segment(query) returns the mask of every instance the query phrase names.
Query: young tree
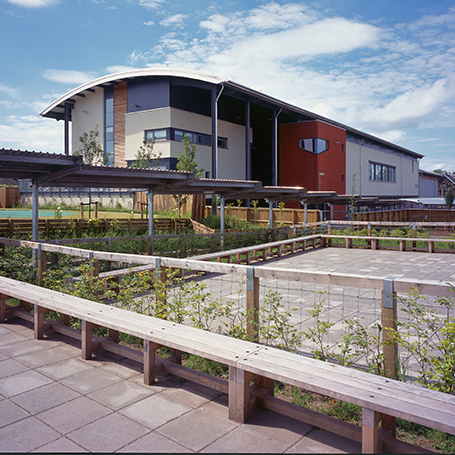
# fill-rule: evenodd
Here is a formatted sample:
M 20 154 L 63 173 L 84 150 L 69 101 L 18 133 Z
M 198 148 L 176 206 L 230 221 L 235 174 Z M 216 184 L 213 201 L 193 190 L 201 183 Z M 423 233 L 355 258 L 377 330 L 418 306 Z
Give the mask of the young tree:
M 145 169 L 157 168 L 159 166 L 160 160 L 162 153 L 154 151 L 155 139 L 144 139 L 142 144 L 136 153 L 135 160 L 131 165 L 132 168 Z
M 453 205 L 455 197 L 455 195 L 451 187 L 449 187 L 444 197 L 445 201 L 445 205 L 448 210 L 448 221 L 450 221 L 450 211 Z
M 104 165 L 108 164 L 108 159 L 104 152 L 103 148 L 99 142 L 99 129 L 98 131 L 99 126 L 96 124 L 94 129 L 89 131 L 89 133 L 84 132 L 79 138 L 80 146 L 78 150 L 77 150 L 72 154 L 77 155 L 81 155 L 85 164 L 92 165 Z
M 184 152 L 179 153 L 178 157 L 178 161 L 176 166 L 178 170 L 182 171 L 193 172 L 196 178 L 200 178 L 204 174 L 204 169 L 199 167 L 195 160 L 196 154 L 196 145 L 190 141 L 188 135 L 184 135 L 184 137 L 182 141 L 184 146 Z M 183 205 L 186 201 L 188 199 L 188 195 L 177 194 L 173 195 L 174 199 L 177 203 L 178 208 L 179 220 L 181 219 L 181 210 Z

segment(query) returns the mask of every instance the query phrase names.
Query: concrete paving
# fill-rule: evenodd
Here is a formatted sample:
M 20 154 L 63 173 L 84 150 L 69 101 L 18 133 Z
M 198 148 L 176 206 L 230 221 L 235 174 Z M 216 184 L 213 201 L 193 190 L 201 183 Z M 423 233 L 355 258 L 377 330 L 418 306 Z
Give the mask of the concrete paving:
M 22 320 L 11 320 L 0 325 L 0 452 L 137 452 L 266 453 L 357 453 L 362 450 L 359 444 L 267 410 L 259 414 L 243 425 L 228 420 L 227 396 L 167 374 L 160 374 L 154 386 L 143 385 L 142 366 L 131 360 L 103 351 L 96 352 L 93 360 L 85 361 L 80 358 L 80 343 L 51 331 L 43 340 L 34 340 L 32 325 Z
M 362 450 L 359 444 L 270 411 L 264 411 L 242 426 L 228 420 L 227 396 L 166 374 L 158 374 L 158 382 L 152 386 L 143 386 L 142 366 L 131 360 L 102 351 L 96 352 L 93 360 L 85 361 L 80 359 L 80 343 L 50 331 L 44 340 L 34 340 L 31 324 L 21 320 L 12 320 L 0 325 L 0 451 L 5 452 L 185 452 L 328 453 L 357 453 Z M 455 281 L 455 255 L 363 250 L 350 250 L 327 248 L 307 252 L 279 260 L 267 261 L 266 265 L 294 269 L 318 270 L 379 276 L 404 276 L 418 280 L 435 279 L 442 281 Z M 331 320 L 341 319 L 351 307 L 357 312 L 361 306 L 365 320 L 374 321 L 377 316 L 374 302 L 379 298 L 373 290 L 330 289 Z M 301 303 L 295 317 L 301 323 L 305 305 L 312 305 L 313 297 L 304 304 L 307 290 L 300 284 L 284 283 L 290 304 Z M 221 296 L 234 298 L 239 284 L 219 276 L 210 286 L 212 292 L 217 288 Z M 262 297 L 268 285 L 277 289 L 284 286 L 269 281 L 261 287 Z M 313 286 L 307 294 L 315 294 Z

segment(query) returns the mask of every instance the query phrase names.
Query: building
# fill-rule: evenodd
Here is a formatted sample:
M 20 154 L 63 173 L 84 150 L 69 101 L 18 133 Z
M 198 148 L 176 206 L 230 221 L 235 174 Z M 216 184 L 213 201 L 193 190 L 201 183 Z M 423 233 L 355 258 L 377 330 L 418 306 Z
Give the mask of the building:
M 182 139 L 186 133 L 197 146 L 197 161 L 209 178 L 259 180 L 265 185 L 302 186 L 309 190 L 336 191 L 340 194 L 356 193 L 362 196 L 377 196 L 389 198 L 414 197 L 419 196 L 419 160 L 422 155 L 266 95 L 223 78 L 184 70 L 156 69 L 139 69 L 105 76 L 82 85 L 64 95 L 41 112 L 42 116 L 65 121 L 65 154 L 79 148 L 78 136 L 99 126 L 100 137 L 111 166 L 129 166 L 145 138 L 155 139 L 155 147 L 162 155 L 160 166 L 169 169 L 175 169 L 179 152 L 183 151 Z M 72 136 L 70 145 L 70 123 Z

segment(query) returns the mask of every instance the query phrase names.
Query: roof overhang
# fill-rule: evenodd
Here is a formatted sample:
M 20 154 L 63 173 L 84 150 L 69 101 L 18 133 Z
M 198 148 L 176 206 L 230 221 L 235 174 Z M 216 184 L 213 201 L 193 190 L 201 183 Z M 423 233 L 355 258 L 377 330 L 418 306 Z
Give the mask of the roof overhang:
M 312 191 L 307 192 L 305 188 L 297 187 L 264 186 L 258 181 L 209 179 L 196 179 L 194 173 L 189 172 L 162 170 L 150 170 L 114 167 L 84 165 L 81 156 L 71 156 L 56 154 L 0 149 L 0 178 L 12 178 L 17 180 L 30 179 L 41 186 L 81 188 L 124 188 L 151 191 L 157 194 L 204 194 L 209 195 L 216 194 L 226 199 L 265 199 L 271 202 L 298 201 L 306 202 L 310 204 L 319 203 L 331 203 L 337 205 L 347 204 L 353 200 L 353 196 L 339 195 L 334 192 Z

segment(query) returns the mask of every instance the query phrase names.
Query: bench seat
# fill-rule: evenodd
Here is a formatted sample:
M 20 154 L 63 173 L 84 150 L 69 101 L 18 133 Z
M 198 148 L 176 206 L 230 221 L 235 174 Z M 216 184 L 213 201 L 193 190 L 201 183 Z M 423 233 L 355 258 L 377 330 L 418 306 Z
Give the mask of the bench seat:
M 273 380 L 281 382 L 323 395 L 358 405 L 363 408 L 362 444 L 364 452 L 375 452 L 379 450 L 378 435 L 379 422 L 384 415 L 407 420 L 455 435 L 455 396 L 427 389 L 420 386 L 401 382 L 354 369 L 322 361 L 254 343 L 233 338 L 106 305 L 0 276 L 0 319 L 4 320 L 7 313 L 5 302 L 7 298 L 16 298 L 34 305 L 35 338 L 41 338 L 43 333 L 43 315 L 46 310 L 56 311 L 82 320 L 82 356 L 86 359 L 90 358 L 92 349 L 92 329 L 99 326 L 132 335 L 144 340 L 144 383 L 154 383 L 155 365 L 155 350 L 163 345 L 177 351 L 197 355 L 229 366 L 228 392 L 229 396 L 229 417 L 239 422 L 244 422 L 250 412 L 254 390 L 250 386 L 251 380 L 255 379 L 257 396 L 264 398 L 273 397 Z

